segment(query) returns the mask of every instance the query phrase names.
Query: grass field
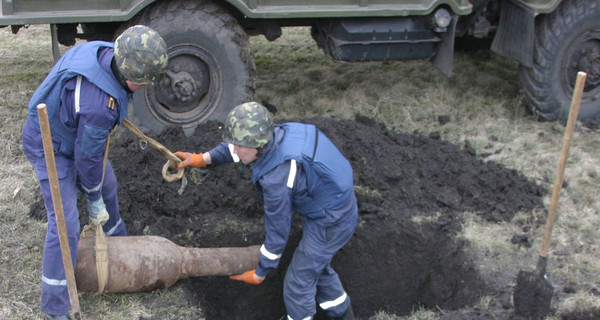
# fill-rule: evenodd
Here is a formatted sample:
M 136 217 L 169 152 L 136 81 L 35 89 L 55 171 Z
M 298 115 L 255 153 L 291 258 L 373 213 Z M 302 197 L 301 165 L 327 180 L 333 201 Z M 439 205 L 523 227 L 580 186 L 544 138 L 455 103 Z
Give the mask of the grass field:
M 426 133 L 438 131 L 444 140 L 460 145 L 469 142 L 480 154 L 487 153 L 486 161 L 496 161 L 521 172 L 529 179 L 551 191 L 557 167 L 565 127 L 557 123 L 539 122 L 526 111 L 519 87 L 517 65 L 488 51 L 456 53 L 453 77 L 446 78 L 426 61 L 353 63 L 335 63 L 319 51 L 305 28 L 289 28 L 276 42 L 269 42 L 260 37 L 251 38 L 258 72 L 256 100 L 269 102 L 279 107 L 279 118 L 321 115 L 350 120 L 358 113 L 375 119 L 393 130 Z M 38 186 L 32 169 L 21 149 L 21 129 L 26 117 L 29 98 L 53 65 L 48 25 L 27 28 L 14 35 L 6 28 L 0 29 L 0 218 L 0 319 L 40 319 L 39 305 L 42 249 L 46 224 L 28 218 L 28 210 Z M 558 216 L 549 253 L 548 274 L 558 285 L 571 287 L 577 291 L 566 299 L 554 301 L 554 307 L 560 311 L 600 308 L 600 200 L 600 133 L 578 125 L 573 138 L 558 208 Z M 202 309 L 185 303 L 181 289 L 177 285 L 165 291 L 143 294 L 105 294 L 100 297 L 80 292 L 81 308 L 85 319 L 201 319 Z M 532 234 L 536 240 L 531 248 L 518 248 L 509 241 L 520 229 L 513 223 L 489 223 L 473 217 L 466 220 L 461 236 L 471 241 L 481 273 L 489 277 L 502 273 L 516 274 L 521 267 L 534 269 L 543 228 L 533 229 Z M 401 317 L 381 313 L 373 314 L 370 320 L 407 319 L 436 319 L 436 310 L 416 310 L 411 316 Z M 441 127 L 437 118 L 442 115 L 450 117 L 450 122 Z M 549 193 L 543 201 L 549 207 Z M 479 303 L 485 309 L 486 296 Z M 514 219 L 525 219 L 523 213 Z

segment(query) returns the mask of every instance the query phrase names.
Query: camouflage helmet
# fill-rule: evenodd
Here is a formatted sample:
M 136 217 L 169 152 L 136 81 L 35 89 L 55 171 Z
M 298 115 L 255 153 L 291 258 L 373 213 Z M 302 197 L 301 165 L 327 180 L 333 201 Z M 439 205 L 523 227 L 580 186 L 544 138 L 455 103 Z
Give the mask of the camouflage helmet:
M 135 84 L 142 85 L 149 85 L 155 83 L 159 78 L 167 69 L 168 61 L 167 46 L 163 38 L 155 30 L 143 25 L 135 25 L 125 30 L 116 40 L 114 46 L 115 59 L 118 69 L 125 78 Z
M 274 128 L 273 121 L 267 109 L 262 105 L 256 102 L 247 102 L 236 107 L 230 112 L 227 118 L 223 135 L 223 139 L 225 142 L 244 147 L 257 148 L 267 144 L 272 139 Z

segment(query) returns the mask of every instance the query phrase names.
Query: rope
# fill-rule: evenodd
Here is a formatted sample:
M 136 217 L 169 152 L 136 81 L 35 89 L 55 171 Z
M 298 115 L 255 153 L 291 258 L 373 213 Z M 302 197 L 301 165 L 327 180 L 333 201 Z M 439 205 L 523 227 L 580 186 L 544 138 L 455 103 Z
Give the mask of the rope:
M 163 166 L 162 175 L 164 180 L 168 182 L 173 182 L 182 178 L 184 172 L 184 168 L 178 169 L 177 174 L 170 174 L 168 171 L 168 167 L 172 165 L 173 163 L 177 164 L 182 161 L 169 150 L 161 144 L 155 140 L 149 137 L 144 134 L 132 123 L 128 119 L 124 119 L 122 122 L 123 125 L 129 129 L 141 139 L 148 142 L 149 145 L 161 153 L 168 159 L 167 163 Z

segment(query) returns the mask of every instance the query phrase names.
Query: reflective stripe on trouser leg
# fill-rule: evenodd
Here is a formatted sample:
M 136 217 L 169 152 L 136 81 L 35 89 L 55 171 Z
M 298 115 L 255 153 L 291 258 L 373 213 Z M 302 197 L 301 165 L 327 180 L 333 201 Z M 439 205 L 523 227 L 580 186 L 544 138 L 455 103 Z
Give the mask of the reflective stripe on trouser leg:
M 67 284 L 64 270 L 59 238 L 49 182 L 47 178 L 39 174 L 37 175 L 43 179 L 38 180 L 44 197 L 45 206 L 47 211 L 48 224 L 43 253 L 41 310 L 44 312 L 57 315 L 63 315 L 68 313 L 70 304 Z M 70 248 L 73 267 L 75 264 L 80 230 L 79 215 L 77 208 L 76 172 L 73 166 L 65 165 L 65 158 L 57 157 L 56 159 L 59 176 L 60 189 Z
M 303 251 L 298 247 L 295 252 L 285 275 L 283 287 L 283 296 L 288 316 L 288 318 L 296 320 L 307 319 L 311 319 L 316 312 L 316 304 L 315 300 L 316 292 L 316 282 L 321 269 L 325 267 L 325 264 L 316 262 L 312 259 L 308 258 Z
M 350 305 L 350 298 L 345 291 L 339 292 L 338 288 L 342 287 L 342 285 L 338 275 L 329 265 L 322 272 L 317 285 L 317 293 L 316 300 L 320 307 L 327 312 L 328 316 L 333 317 L 340 317 L 347 309 Z
M 319 302 L 333 301 L 343 296 L 345 292 L 337 274 L 329 265 L 335 253 L 347 243 L 352 236 L 355 226 L 355 222 L 324 228 L 310 219 L 303 219 L 303 237 L 296 250 L 287 271 L 284 281 L 284 300 L 288 315 L 294 319 L 302 319 L 313 316 L 316 311 L 315 297 Z M 351 299 L 347 298 L 337 305 L 329 305 L 328 316 L 335 316 L 343 314 L 350 304 Z
M 312 316 L 307 317 L 303 319 L 294 319 L 290 316 L 288 314 L 287 319 L 290 320 L 311 320 L 312 318 Z

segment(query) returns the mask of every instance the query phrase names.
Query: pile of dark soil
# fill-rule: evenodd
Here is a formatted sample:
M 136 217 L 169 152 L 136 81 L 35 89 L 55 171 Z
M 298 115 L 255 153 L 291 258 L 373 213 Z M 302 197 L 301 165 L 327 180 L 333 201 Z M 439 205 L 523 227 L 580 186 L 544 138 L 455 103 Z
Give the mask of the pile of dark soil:
M 338 271 L 358 317 L 366 318 L 381 310 L 404 316 L 419 307 L 448 310 L 441 319 L 508 319 L 512 317 L 511 290 L 510 283 L 501 283 L 480 276 L 470 255 L 469 244 L 454 237 L 461 229 L 461 212 L 470 211 L 492 222 L 509 221 L 517 212 L 531 212 L 536 208 L 543 208 L 542 197 L 546 191 L 528 180 L 521 173 L 497 163 L 483 161 L 467 143 L 461 147 L 441 141 L 435 132 L 428 136 L 392 132 L 368 119 L 359 117 L 354 121 L 341 121 L 319 117 L 290 120 L 315 124 L 333 141 L 353 165 L 360 214 L 358 227 L 351 241 L 335 256 L 332 266 Z M 122 214 L 131 235 L 153 234 L 163 236 L 182 246 L 205 247 L 243 246 L 261 244 L 264 238 L 262 200 L 251 184 L 249 167 L 235 164 L 199 169 L 186 169 L 187 186 L 183 186 L 181 181 L 170 183 L 163 181 L 160 172 L 166 159 L 149 147 L 142 149 L 139 139 L 126 129 L 120 129 L 113 141 L 110 157 L 120 183 L 119 195 Z M 254 286 L 220 277 L 185 279 L 180 282 L 189 294 L 190 303 L 201 304 L 208 320 L 277 320 L 286 314 L 282 298 L 282 282 L 288 262 L 301 235 L 300 219 L 296 217 L 293 222 L 292 234 L 279 269 L 269 275 L 263 284 Z M 221 142 L 222 124 L 213 122 L 202 125 L 189 139 L 180 130 L 170 129 L 155 138 L 172 151 L 203 152 Z M 471 307 L 484 294 L 495 297 L 489 309 L 483 311 Z M 39 205 L 32 207 L 32 212 L 39 212 Z

